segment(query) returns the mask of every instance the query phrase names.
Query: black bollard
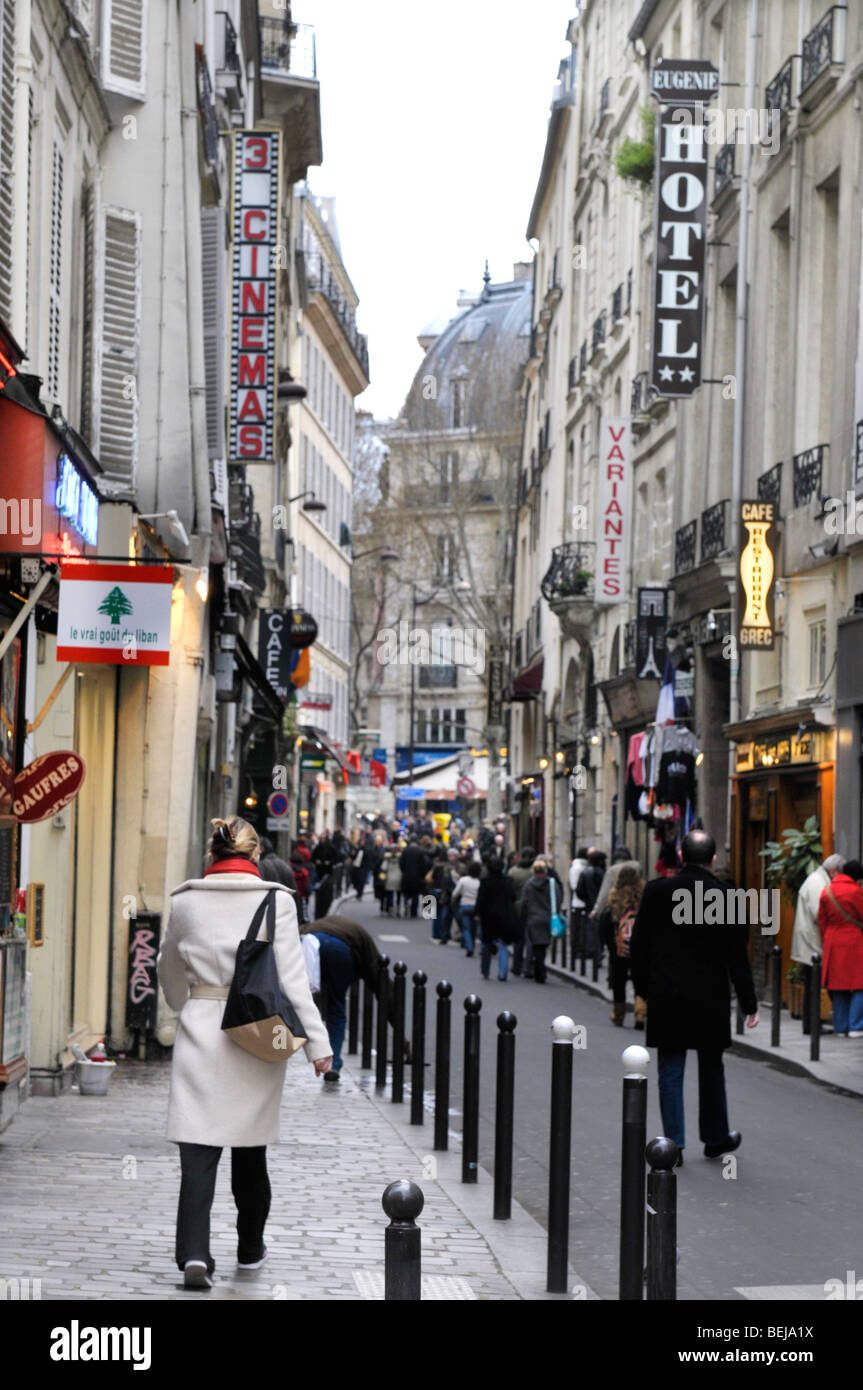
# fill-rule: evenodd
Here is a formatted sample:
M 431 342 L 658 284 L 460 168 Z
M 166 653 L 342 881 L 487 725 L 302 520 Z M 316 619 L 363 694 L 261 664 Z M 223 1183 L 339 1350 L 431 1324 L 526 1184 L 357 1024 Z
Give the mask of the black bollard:
M 821 1013 L 821 982 L 822 958 L 820 954 L 812 955 L 811 974 L 810 1005 L 810 1060 L 815 1061 L 820 1060 Z
M 509 1011 L 504 1011 L 498 1017 L 495 1129 L 493 1219 L 498 1220 L 509 1220 L 511 1216 L 513 1166 L 515 1040 L 516 1016 Z
M 476 1183 L 478 1179 L 479 1078 L 480 1054 L 480 1012 L 482 1005 L 479 997 L 471 993 L 464 1001 L 465 1015 L 463 1083 L 463 1128 L 462 1183 Z
M 566 1293 L 568 1288 L 568 1263 L 573 1054 L 574 1022 L 565 1015 L 553 1020 L 549 1181 L 547 1274 L 547 1292 Z
M 396 961 L 393 970 L 393 1049 L 391 1102 L 399 1104 L 403 1102 L 404 1076 L 406 981 L 407 965 L 402 961 Z
M 362 1039 L 362 1050 L 361 1065 L 363 1069 L 372 1069 L 372 1044 L 374 1028 L 374 990 L 367 979 L 363 984 Z
M 450 1085 L 451 1011 L 452 984 L 442 980 L 436 987 L 437 1001 L 435 1065 L 434 1151 L 448 1151 L 448 1120 Z
M 423 1209 L 424 1197 L 420 1187 L 407 1180 L 398 1180 L 388 1185 L 383 1194 L 382 1207 L 390 1222 L 385 1231 L 385 1301 L 421 1301 L 421 1232 L 414 1222 Z
M 634 1044 L 623 1052 L 622 1059 L 628 1070 L 623 1080 L 622 1144 L 621 1159 L 621 1206 L 619 1268 L 619 1301 L 643 1301 L 643 1286 L 645 1224 L 645 1171 L 644 1156 L 646 1140 L 647 1086 L 646 1068 L 649 1063 L 649 1052 Z
M 376 1089 L 383 1090 L 386 1084 L 387 1054 L 388 1037 L 387 1030 L 388 1026 L 389 982 L 388 968 L 390 961 L 389 955 L 381 955 L 379 963 L 377 998 L 378 1002 L 376 1038 Z
M 585 923 L 585 928 L 582 933 L 580 948 L 580 974 L 585 978 L 587 971 L 587 931 Z
M 780 945 L 774 945 L 770 951 L 771 967 L 772 1010 L 771 1029 L 771 1047 L 780 1047 L 781 1010 L 782 1006 L 782 974 L 781 970 L 782 958 L 782 951 Z
M 675 1142 L 662 1136 L 648 1142 L 645 1155 L 651 1169 L 647 1178 L 647 1282 L 646 1297 L 648 1301 L 676 1301 L 676 1176 L 673 1169 L 679 1155 L 679 1149 Z
M 424 1122 L 424 1079 L 425 1057 L 426 1007 L 426 990 L 427 976 L 421 969 L 413 973 L 412 1046 L 411 1097 L 410 1118 L 411 1125 L 422 1126 Z
M 592 958 L 592 982 L 598 983 L 602 953 L 602 945 L 597 926 L 594 933 L 595 937 Z
M 350 985 L 349 998 L 348 1054 L 349 1055 L 356 1055 L 358 1051 L 360 1004 L 360 980 L 356 980 Z

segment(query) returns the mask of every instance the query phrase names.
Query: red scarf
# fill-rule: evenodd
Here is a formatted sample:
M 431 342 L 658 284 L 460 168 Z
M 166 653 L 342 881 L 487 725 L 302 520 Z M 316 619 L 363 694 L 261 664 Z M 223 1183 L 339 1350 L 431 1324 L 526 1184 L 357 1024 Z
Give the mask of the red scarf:
M 204 871 L 204 877 L 219 873 L 246 873 L 261 878 L 260 872 L 256 864 L 245 858 L 236 857 L 217 861 L 207 867 Z

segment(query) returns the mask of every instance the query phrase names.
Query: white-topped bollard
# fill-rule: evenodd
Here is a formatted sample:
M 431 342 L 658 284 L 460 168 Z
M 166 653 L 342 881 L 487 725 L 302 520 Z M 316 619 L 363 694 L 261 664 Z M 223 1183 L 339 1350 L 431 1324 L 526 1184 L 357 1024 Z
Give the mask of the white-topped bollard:
M 647 1070 L 650 1059 L 648 1049 L 634 1043 L 624 1050 L 621 1058 L 625 1071 L 623 1086 L 619 1274 L 619 1301 L 643 1301 L 643 1283 L 645 1227 L 645 1154 L 647 1102 Z
M 566 1293 L 568 1289 L 568 1259 L 573 1057 L 573 1043 L 577 1027 L 569 1016 L 557 1016 L 551 1026 L 553 1036 L 552 1059 L 548 1232 L 547 1292 Z

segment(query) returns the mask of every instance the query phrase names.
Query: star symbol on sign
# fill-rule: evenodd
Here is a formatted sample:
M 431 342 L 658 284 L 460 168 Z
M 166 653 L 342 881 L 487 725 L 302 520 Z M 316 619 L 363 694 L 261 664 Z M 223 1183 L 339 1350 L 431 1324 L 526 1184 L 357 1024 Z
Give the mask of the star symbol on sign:
M 659 378 L 664 381 L 669 381 L 673 380 L 674 372 L 670 367 L 666 366 L 659 371 Z
M 690 382 L 694 379 L 694 374 L 691 368 L 685 367 L 679 371 L 680 380 L 683 382 Z

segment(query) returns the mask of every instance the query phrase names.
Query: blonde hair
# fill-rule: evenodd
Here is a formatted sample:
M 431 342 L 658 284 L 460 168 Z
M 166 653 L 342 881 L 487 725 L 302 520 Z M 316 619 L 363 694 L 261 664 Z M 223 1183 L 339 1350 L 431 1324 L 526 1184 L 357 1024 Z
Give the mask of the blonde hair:
M 541 858 L 538 858 L 533 861 L 532 868 L 532 872 L 541 874 L 547 872 L 547 864 L 545 859 Z
M 258 835 L 253 826 L 237 815 L 227 820 L 215 818 L 210 821 L 213 828 L 209 849 L 211 862 L 234 857 L 243 857 L 252 859 L 260 846 Z

